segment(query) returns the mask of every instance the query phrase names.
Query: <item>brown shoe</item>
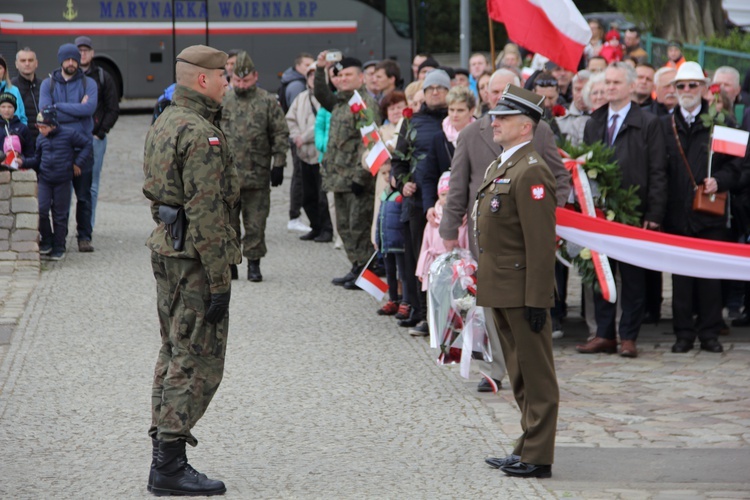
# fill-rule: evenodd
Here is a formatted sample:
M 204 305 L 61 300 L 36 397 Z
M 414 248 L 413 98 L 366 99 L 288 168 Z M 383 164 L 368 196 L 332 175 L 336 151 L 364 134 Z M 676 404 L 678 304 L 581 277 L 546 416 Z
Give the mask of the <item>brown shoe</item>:
M 576 350 L 581 353 L 587 354 L 604 352 L 609 354 L 617 352 L 617 341 L 614 339 L 605 339 L 600 337 L 596 337 L 585 344 L 576 346 Z
M 623 357 L 633 358 L 637 357 L 637 350 L 636 346 L 635 341 L 631 340 L 622 340 L 620 348 L 620 355 Z
M 89 240 L 78 240 L 78 244 L 79 252 L 87 253 L 95 251 L 94 250 L 94 248 Z

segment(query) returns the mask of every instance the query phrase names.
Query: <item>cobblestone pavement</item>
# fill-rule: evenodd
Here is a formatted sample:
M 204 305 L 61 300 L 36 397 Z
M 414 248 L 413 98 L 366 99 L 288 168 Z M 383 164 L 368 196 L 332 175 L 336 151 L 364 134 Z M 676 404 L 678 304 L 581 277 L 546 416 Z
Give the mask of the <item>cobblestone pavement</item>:
M 685 355 L 670 354 L 669 322 L 643 329 L 639 359 L 576 354 L 573 344 L 586 338 L 585 329 L 572 310 L 565 337 L 556 344 L 555 352 L 562 397 L 554 477 L 543 481 L 510 479 L 484 466 L 483 457 L 508 453 L 519 430 L 519 413 L 507 387 L 494 396 L 475 393 L 478 377 L 462 379 L 455 368 L 436 367 L 426 341 L 409 337 L 392 319 L 375 316 L 376 302 L 362 292 L 351 292 L 329 285 L 330 278 L 348 270 L 345 255 L 331 245 L 302 242 L 286 230 L 289 178 L 280 189 L 274 189 L 268 229 L 269 255 L 261 261 L 264 283 L 236 282 L 232 295 L 230 337 L 224 383 L 194 432 L 201 444 L 188 452 L 196 468 L 227 483 L 229 498 L 750 498 L 750 346 L 747 329 L 737 329 L 722 340 L 727 350 L 722 356 L 695 351 Z M 142 145 L 149 116 L 123 116 L 110 139 L 94 236 L 95 254 L 80 254 L 72 247 L 64 261 L 44 265 L 36 289 L 32 281 L 20 287 L 30 294 L 9 345 L 0 349 L 0 498 L 143 498 L 151 452 L 148 439 L 150 380 L 158 346 L 154 283 L 144 242 L 153 225 L 140 191 Z M 14 284 L 22 275 L 0 272 L 0 284 Z

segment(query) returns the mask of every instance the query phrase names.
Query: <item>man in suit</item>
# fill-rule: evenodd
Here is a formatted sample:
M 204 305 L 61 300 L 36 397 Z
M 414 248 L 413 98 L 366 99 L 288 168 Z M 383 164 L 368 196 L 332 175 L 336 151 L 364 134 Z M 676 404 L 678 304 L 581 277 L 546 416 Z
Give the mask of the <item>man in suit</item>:
M 490 309 L 498 333 L 515 398 L 522 412 L 521 425 L 523 431 L 512 454 L 504 458 L 487 458 L 487 463 L 511 476 L 545 478 L 550 477 L 553 462 L 559 395 L 552 350 L 552 330 L 548 310 L 554 302 L 555 226 L 555 180 L 549 168 L 532 144 L 535 129 L 542 115 L 543 97 L 509 84 L 498 104 L 491 112 L 494 140 L 504 148 L 501 156 L 490 165 L 477 193 L 475 207 L 475 237 L 478 245 L 477 304 Z
M 617 162 L 622 174 L 622 188 L 627 189 L 633 186 L 638 186 L 637 194 L 640 199 L 638 209 L 643 216 L 642 225 L 644 229 L 658 230 L 665 216 L 667 181 L 663 134 L 657 117 L 641 109 L 631 98 L 636 80 L 635 70 L 626 63 L 617 62 L 610 65 L 605 73 L 606 93 L 610 105 L 601 107 L 593 113 L 584 130 L 584 142 L 589 145 L 601 140 L 614 149 L 613 161 Z M 621 342 L 620 354 L 625 357 L 637 357 L 636 342 L 643 317 L 644 305 L 645 271 L 641 268 L 609 259 L 614 274 L 619 269 L 622 288 L 620 300 L 622 312 L 619 327 Z M 616 304 L 605 301 L 600 292 L 596 293 L 594 302 L 597 326 L 596 338 L 575 348 L 582 353 L 617 352 L 616 330 Z
M 458 230 L 465 216 L 470 214 L 476 192 L 488 167 L 502 152 L 502 147 L 493 141 L 493 131 L 491 125 L 491 117 L 487 115 L 469 125 L 460 133 L 451 166 L 450 188 L 439 230 L 448 251 L 458 245 Z M 563 165 L 555 143 L 554 136 L 548 124 L 544 122 L 540 122 L 532 140 L 533 144 L 553 173 L 556 180 L 557 206 L 563 206 L 567 200 L 570 190 L 570 175 Z M 498 69 L 492 76 L 488 85 L 491 109 L 495 107 L 501 96 L 504 89 L 509 83 L 520 87 L 520 81 L 515 73 L 507 69 Z M 491 348 L 494 354 L 492 364 L 485 369 L 498 386 L 506 371 L 503 362 L 499 342 L 495 343 L 496 336 L 490 334 Z M 488 392 L 492 390 L 491 383 L 483 378 L 478 387 L 479 392 Z M 478 257 L 478 253 L 475 238 L 469 237 L 469 243 L 473 256 Z M 489 329 L 493 323 L 488 322 Z

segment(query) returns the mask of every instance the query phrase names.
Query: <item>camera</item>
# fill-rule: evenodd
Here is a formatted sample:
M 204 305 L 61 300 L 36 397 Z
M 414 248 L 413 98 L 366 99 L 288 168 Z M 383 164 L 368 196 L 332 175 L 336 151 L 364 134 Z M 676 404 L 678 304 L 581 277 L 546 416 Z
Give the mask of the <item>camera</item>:
M 332 50 L 327 52 L 326 57 L 325 57 L 327 62 L 338 62 L 342 60 L 342 52 L 338 50 Z

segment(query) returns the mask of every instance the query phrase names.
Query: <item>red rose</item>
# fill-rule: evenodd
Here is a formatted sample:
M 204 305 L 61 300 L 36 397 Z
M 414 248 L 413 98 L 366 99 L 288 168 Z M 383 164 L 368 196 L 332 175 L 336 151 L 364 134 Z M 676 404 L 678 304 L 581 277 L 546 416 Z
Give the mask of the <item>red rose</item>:
M 709 91 L 713 94 L 719 94 L 721 90 L 721 86 L 718 84 L 713 84 L 709 87 Z
M 351 108 L 352 113 L 356 114 L 363 110 L 363 106 L 359 103 L 354 103 L 355 104 L 352 104 L 350 110 Z
M 561 117 L 566 115 L 567 111 L 565 107 L 561 105 L 557 104 L 558 105 L 553 106 L 552 111 L 553 116 L 556 117 Z
M 407 119 L 411 119 L 413 116 L 413 109 L 409 107 L 406 107 L 402 112 L 402 116 Z

